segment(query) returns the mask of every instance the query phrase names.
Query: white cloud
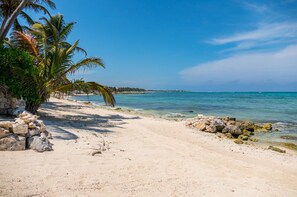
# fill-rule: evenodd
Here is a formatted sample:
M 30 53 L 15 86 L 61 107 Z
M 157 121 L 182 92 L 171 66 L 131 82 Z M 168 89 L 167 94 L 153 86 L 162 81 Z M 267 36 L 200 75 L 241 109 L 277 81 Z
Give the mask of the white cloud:
M 282 85 L 287 84 L 297 83 L 297 45 L 292 45 L 275 52 L 267 52 L 247 54 L 237 55 L 227 58 L 211 62 L 198 65 L 180 72 L 182 79 L 188 84 L 197 86 L 201 85 L 212 86 L 228 84 L 240 85 L 244 85 L 278 84 Z
M 267 5 L 263 4 L 262 5 L 250 3 L 248 2 L 243 2 L 243 6 L 246 8 L 247 8 L 252 11 L 255 11 L 261 13 L 268 11 L 270 11 L 269 7 Z
M 260 26 L 255 30 L 235 34 L 231 36 L 224 37 L 211 39 L 209 43 L 216 45 L 219 45 L 233 43 L 239 43 L 239 45 L 245 42 L 252 41 L 255 43 L 263 43 L 274 40 L 282 40 L 296 38 L 297 36 L 297 23 L 295 22 L 285 22 L 283 23 L 279 23 L 265 24 Z

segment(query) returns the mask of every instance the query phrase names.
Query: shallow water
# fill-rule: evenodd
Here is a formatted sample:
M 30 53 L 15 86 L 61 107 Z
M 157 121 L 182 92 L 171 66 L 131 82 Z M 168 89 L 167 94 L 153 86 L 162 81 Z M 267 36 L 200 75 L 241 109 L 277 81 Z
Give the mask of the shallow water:
M 161 92 L 150 92 L 152 93 L 140 94 L 121 94 L 115 95 L 117 103 L 117 107 L 128 108 L 134 110 L 140 110 L 144 113 L 163 116 L 164 117 L 193 117 L 199 114 L 219 116 L 228 116 L 235 117 L 242 120 L 248 120 L 256 122 L 269 122 L 273 123 L 274 128 L 278 128 L 282 132 L 275 132 L 261 135 L 261 139 L 265 140 L 281 142 L 292 142 L 296 144 L 297 141 L 285 140 L 280 138 L 281 135 L 297 135 L 297 93 L 295 92 L 286 93 L 250 92 L 234 93 L 230 92 Z M 83 101 L 89 101 L 98 104 L 103 104 L 102 98 L 96 95 L 91 95 L 89 96 L 76 96 L 72 99 Z

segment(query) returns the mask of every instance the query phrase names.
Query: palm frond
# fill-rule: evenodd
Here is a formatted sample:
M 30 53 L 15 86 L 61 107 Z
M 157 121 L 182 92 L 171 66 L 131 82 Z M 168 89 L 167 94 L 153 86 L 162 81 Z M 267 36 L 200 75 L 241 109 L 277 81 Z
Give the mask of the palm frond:
M 32 55 L 36 57 L 38 57 L 39 53 L 38 44 L 34 37 L 33 37 L 29 34 L 24 33 L 19 31 L 14 31 L 13 36 L 13 41 L 15 44 L 17 46 L 27 51 Z
M 97 93 L 97 92 L 101 95 L 102 95 L 103 98 L 106 104 L 110 105 L 114 107 L 116 102 L 114 97 L 110 89 L 109 88 L 99 84 L 95 82 L 85 82 L 89 84 L 89 88 L 95 92 L 93 93 Z
M 18 19 L 16 19 L 14 23 L 13 30 L 14 31 L 16 31 L 23 32 L 23 28 L 21 24 L 20 24 Z
M 32 0 L 32 3 L 37 4 L 37 3 L 41 3 L 45 4 L 51 8 L 52 9 L 56 9 L 56 7 L 55 3 L 51 0 Z
M 21 13 L 20 11 L 20 16 L 26 20 L 28 24 L 33 25 L 35 23 L 33 19 L 26 13 L 23 11 Z
M 73 22 L 66 24 L 65 27 L 62 28 L 60 32 L 60 36 L 62 39 L 66 39 L 73 29 L 75 22 Z
M 69 67 L 64 73 L 65 74 L 71 74 L 75 73 L 78 69 L 83 68 L 90 68 L 88 69 L 96 67 L 100 66 L 98 67 L 103 67 L 104 69 L 104 65 L 101 59 L 100 58 L 96 58 L 92 57 L 94 58 L 86 58 Z
M 69 94 L 73 92 L 74 91 L 80 91 L 89 94 L 89 93 L 93 93 L 101 95 L 103 97 L 104 101 L 107 105 L 114 106 L 116 102 L 114 97 L 110 89 L 109 88 L 99 84 L 95 82 L 86 82 L 82 80 L 76 80 L 74 81 L 60 86 L 54 91 L 58 91 Z
M 39 4 L 34 3 L 30 3 L 25 7 L 28 9 L 30 9 L 36 12 L 40 12 L 41 11 L 45 14 L 46 14 L 50 15 L 49 11 L 43 6 Z
M 77 40 L 74 44 L 67 49 L 66 54 L 69 54 L 73 53 L 74 49 L 75 50 L 79 43 L 79 40 Z

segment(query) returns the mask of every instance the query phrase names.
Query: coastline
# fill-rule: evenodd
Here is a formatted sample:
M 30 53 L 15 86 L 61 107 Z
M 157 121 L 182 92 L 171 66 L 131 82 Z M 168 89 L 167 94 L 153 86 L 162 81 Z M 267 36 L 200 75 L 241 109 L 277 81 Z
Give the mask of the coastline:
M 0 179 L 3 184 L 0 187 L 0 194 L 11 196 L 28 196 L 32 195 L 51 196 L 71 195 L 106 196 L 149 196 L 153 195 L 172 196 L 222 195 L 235 196 L 273 195 L 280 196 L 296 196 L 297 162 L 296 152 L 288 150 L 286 154 L 277 153 L 259 146 L 249 145 L 238 145 L 228 140 L 222 139 L 214 135 L 193 130 L 186 127 L 184 121 L 174 121 L 104 108 L 73 101 L 51 98 L 49 102 L 44 104 L 40 111 L 40 117 L 53 135 L 54 151 L 40 154 L 30 150 L 22 152 L 1 152 L 1 166 Z M 92 157 L 93 152 L 104 144 L 106 151 Z

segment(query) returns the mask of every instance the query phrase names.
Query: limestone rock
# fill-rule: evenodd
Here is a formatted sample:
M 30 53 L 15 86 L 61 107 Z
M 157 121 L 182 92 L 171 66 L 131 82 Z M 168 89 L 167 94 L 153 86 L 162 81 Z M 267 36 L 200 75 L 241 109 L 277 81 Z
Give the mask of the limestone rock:
M 223 120 L 228 122 L 229 121 L 236 121 L 236 118 L 234 117 L 224 117 Z
M 225 124 L 228 125 L 236 125 L 236 121 L 229 121 Z
M 8 129 L 2 128 L 0 126 L 0 138 L 3 138 L 11 134 L 12 134 Z
M 36 127 L 36 125 L 32 122 L 31 121 L 28 125 L 28 128 L 31 129 L 35 129 Z
M 12 126 L 13 122 L 7 121 L 1 121 L 0 123 L 0 127 L 3 128 L 8 129 L 12 129 Z
M 249 137 L 244 135 L 240 135 L 239 134 L 238 139 L 244 140 L 244 141 L 248 140 Z
M 255 138 L 249 138 L 249 141 L 256 142 L 259 140 Z
M 251 122 L 242 122 L 240 126 L 240 127 L 242 130 L 246 130 L 252 132 L 255 130 L 255 124 Z
M 282 153 L 286 153 L 286 151 L 274 146 L 269 146 L 268 149 L 271 150 Z
M 241 139 L 237 139 L 233 141 L 235 142 L 233 143 L 239 144 L 243 144 L 244 143 Z
M 225 133 L 225 136 L 230 139 L 233 139 L 234 138 L 232 134 L 230 133 Z
M 202 131 L 205 131 L 206 130 L 206 126 L 210 123 L 206 120 L 202 120 L 198 121 L 196 124 L 195 122 L 195 126 L 198 130 Z
M 28 132 L 28 125 L 26 124 L 14 124 L 13 127 L 13 133 L 21 136 L 26 136 Z
M 42 120 L 36 120 L 35 122 L 36 126 L 38 126 L 39 127 L 41 132 L 45 132 L 46 131 L 46 127 Z
M 213 126 L 211 126 L 207 125 L 205 131 L 211 133 L 216 133 L 216 128 Z
M 246 130 L 244 130 L 242 131 L 244 136 L 248 136 L 249 137 L 253 135 L 254 135 L 254 133 L 250 131 Z
M 238 136 L 242 134 L 242 130 L 238 127 L 240 126 L 234 125 L 227 125 L 223 130 L 222 132 L 225 133 L 232 133 L 230 134 Z
M 50 151 L 52 150 L 52 146 L 49 141 L 48 141 L 46 137 L 40 136 L 41 137 L 37 136 L 34 136 L 29 138 L 29 145 L 30 149 L 32 149 L 38 152 Z
M 271 131 L 269 130 L 272 130 L 272 124 L 271 123 L 267 123 L 262 126 L 264 129 Z
M 15 123 L 20 124 L 26 124 L 26 123 L 23 119 L 19 118 L 16 118 L 15 121 Z
M 26 141 L 25 137 L 19 137 L 16 135 L 10 135 L 10 136 L 0 139 L 0 149 L 1 151 L 5 150 L 14 151 L 21 150 L 25 150 L 26 146 Z
M 297 140 L 297 136 L 289 135 L 283 135 L 281 136 L 280 137 L 280 138 L 290 140 Z
M 283 143 L 282 145 L 289 149 L 293 150 L 297 150 L 297 145 L 293 143 Z
M 224 121 L 220 119 L 215 119 L 211 121 L 210 128 L 211 126 L 213 131 L 214 130 L 216 132 L 222 132 L 223 128 L 224 130 L 225 125 Z
M 36 129 L 29 129 L 29 135 L 32 136 L 40 135 L 40 133 L 41 133 L 39 128 L 34 128 Z

